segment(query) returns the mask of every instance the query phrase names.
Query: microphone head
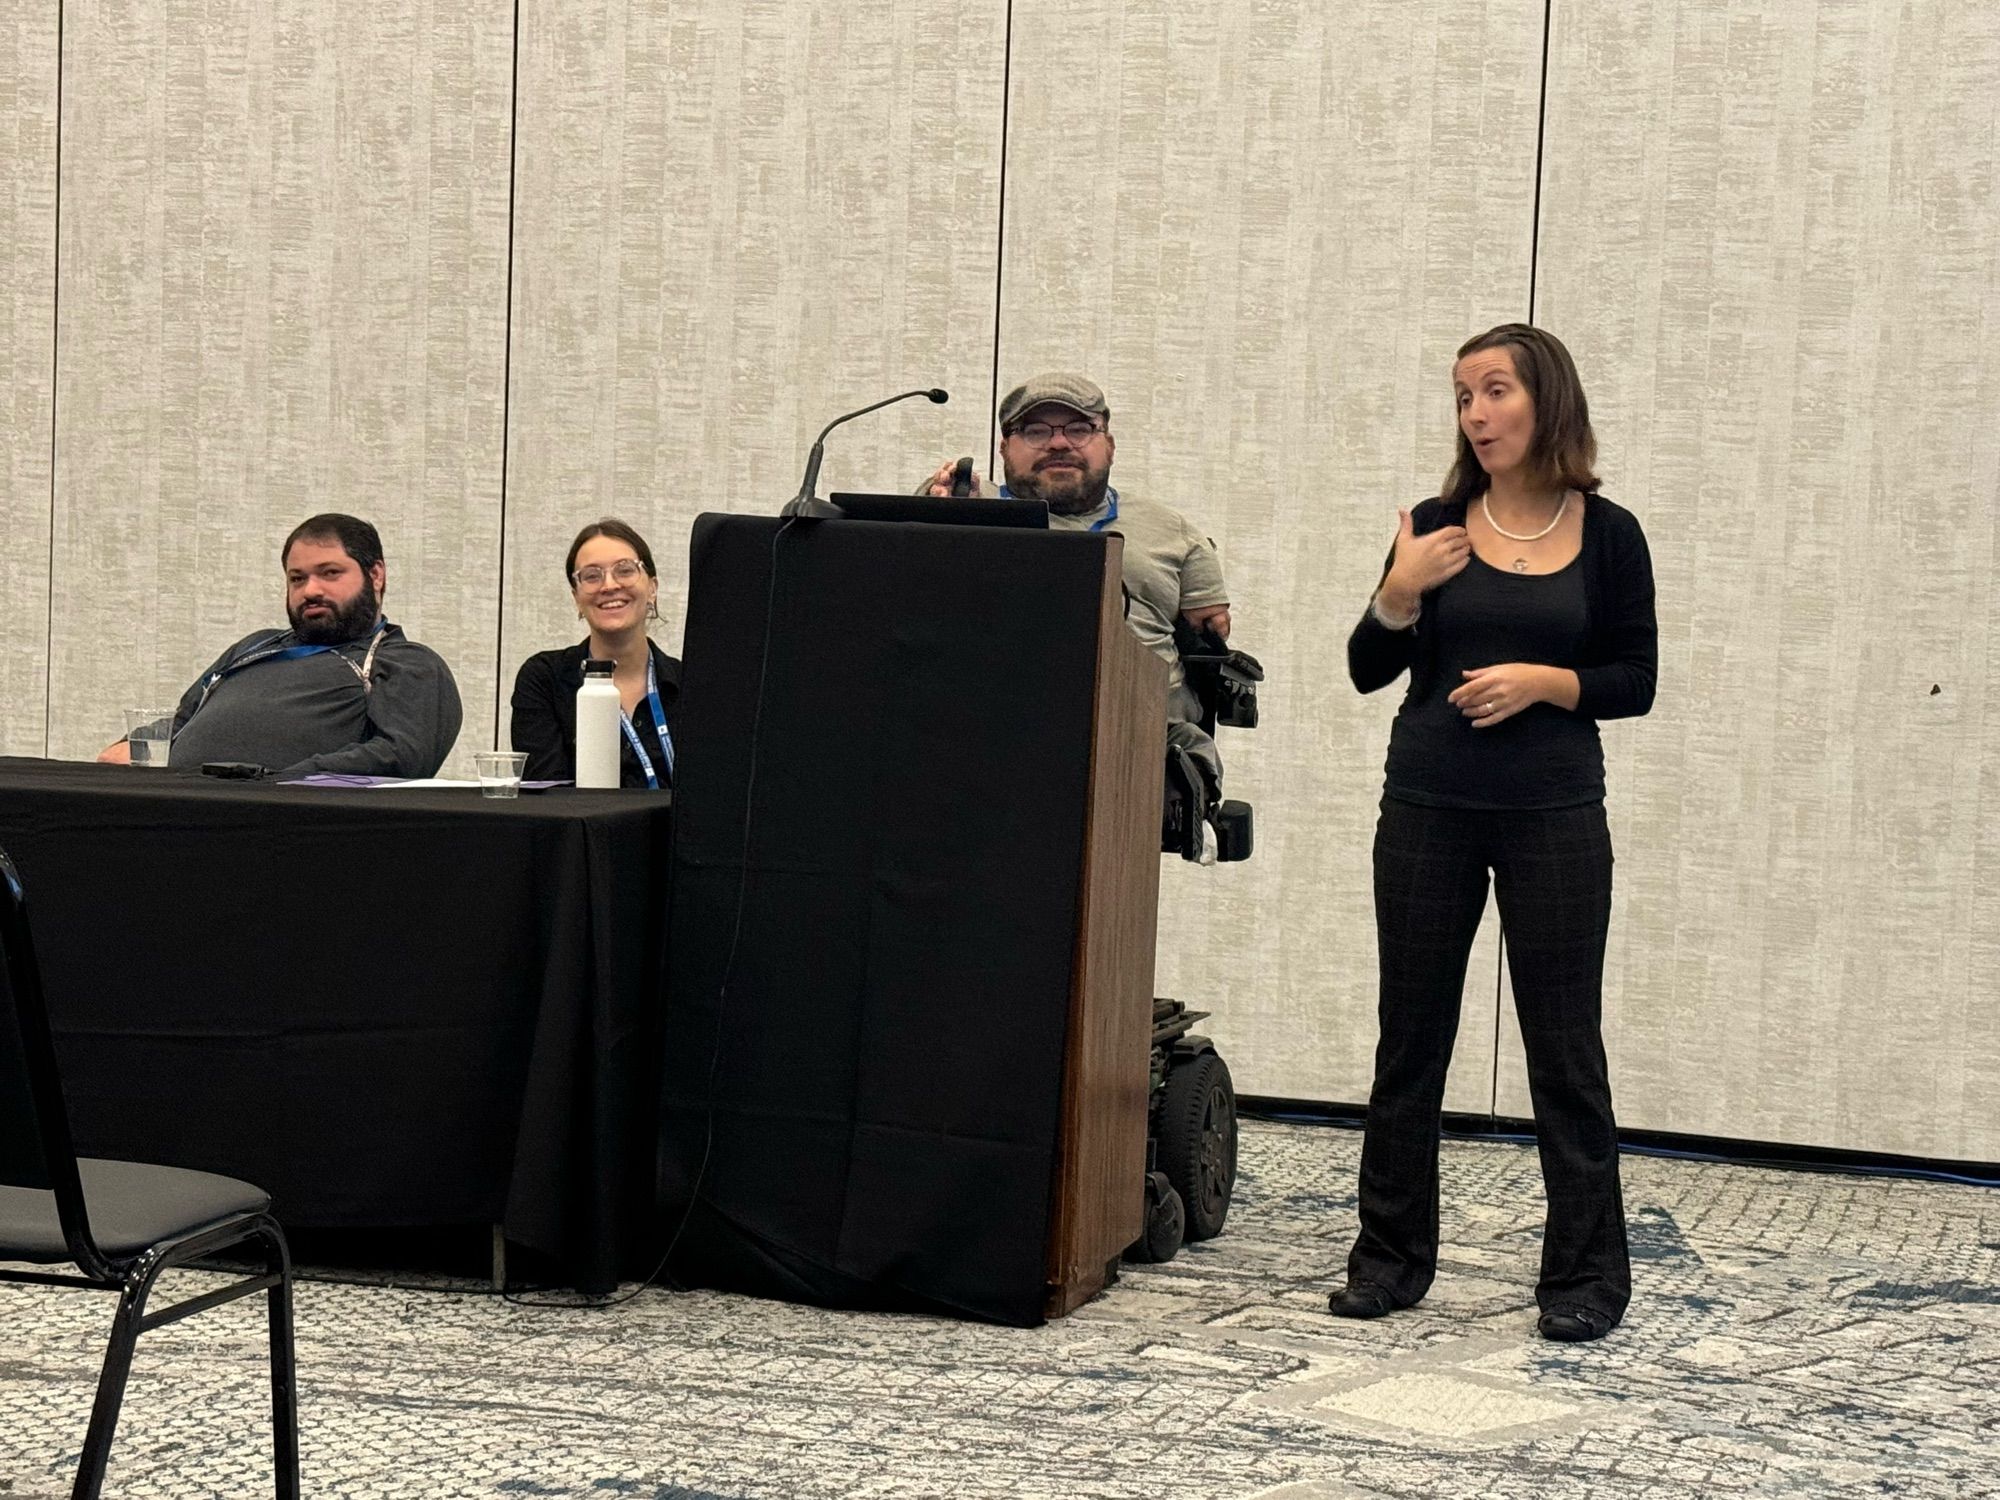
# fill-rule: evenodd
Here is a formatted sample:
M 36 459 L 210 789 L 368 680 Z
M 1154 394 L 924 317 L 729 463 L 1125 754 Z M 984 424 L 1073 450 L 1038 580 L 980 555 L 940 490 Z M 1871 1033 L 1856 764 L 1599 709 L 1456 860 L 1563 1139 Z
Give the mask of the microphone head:
M 942 404 L 948 402 L 949 396 L 946 390 L 939 388 L 931 388 L 925 393 L 930 401 L 937 404 Z

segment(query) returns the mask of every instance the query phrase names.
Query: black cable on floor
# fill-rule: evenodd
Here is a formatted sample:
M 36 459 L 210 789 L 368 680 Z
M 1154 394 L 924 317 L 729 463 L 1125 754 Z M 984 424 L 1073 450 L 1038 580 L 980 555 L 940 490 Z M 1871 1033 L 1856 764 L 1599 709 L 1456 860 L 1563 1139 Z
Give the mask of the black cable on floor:
M 655 1267 L 629 1291 L 598 1297 L 578 1292 L 571 1297 L 524 1296 L 507 1291 L 506 1300 L 516 1306 L 607 1310 L 634 1299 L 664 1273 L 694 1212 L 710 1161 L 714 1142 L 714 1091 L 723 1045 L 723 1026 L 730 979 L 739 948 L 746 903 L 753 830 L 753 805 L 777 592 L 779 542 L 803 518 L 795 516 L 786 520 L 772 536 L 763 637 L 748 753 L 739 877 L 731 935 L 717 995 L 715 1039 L 704 1092 L 704 1146 L 685 1207 Z M 667 1285 L 672 1291 L 688 1291 L 668 1274 Z

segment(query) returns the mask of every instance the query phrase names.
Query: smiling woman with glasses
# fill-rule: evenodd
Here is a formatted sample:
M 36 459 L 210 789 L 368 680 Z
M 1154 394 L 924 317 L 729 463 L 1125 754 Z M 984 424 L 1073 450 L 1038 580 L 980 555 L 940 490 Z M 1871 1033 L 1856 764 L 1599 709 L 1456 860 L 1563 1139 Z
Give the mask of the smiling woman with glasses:
M 622 709 L 621 786 L 660 789 L 671 786 L 674 758 L 671 727 L 681 664 L 652 643 L 646 631 L 657 616 L 657 574 L 650 547 L 634 527 L 610 517 L 583 527 L 570 546 L 563 568 L 579 618 L 587 625 L 588 637 L 577 645 L 536 653 L 520 667 L 512 697 L 511 740 L 513 749 L 527 753 L 526 780 L 573 780 L 575 776 L 576 698 L 587 659 L 612 660 Z

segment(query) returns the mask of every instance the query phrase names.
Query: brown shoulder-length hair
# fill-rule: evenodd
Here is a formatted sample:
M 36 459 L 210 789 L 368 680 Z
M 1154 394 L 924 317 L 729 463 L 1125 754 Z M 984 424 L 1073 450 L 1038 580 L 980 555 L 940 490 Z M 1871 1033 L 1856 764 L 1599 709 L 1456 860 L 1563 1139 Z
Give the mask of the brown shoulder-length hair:
M 1536 483 L 1551 491 L 1594 492 L 1600 482 L 1594 471 L 1598 449 L 1580 379 L 1568 349 L 1551 333 L 1524 323 L 1501 324 L 1467 341 L 1457 352 L 1457 360 L 1475 352 L 1504 347 L 1509 351 L 1517 375 L 1534 404 L 1535 429 L 1527 460 Z M 1449 504 L 1464 504 L 1485 494 L 1491 482 L 1462 426 L 1457 427 L 1456 457 L 1441 496 Z
M 632 548 L 649 578 L 657 579 L 657 572 L 651 550 L 644 538 L 629 524 L 619 519 L 607 517 L 586 525 L 578 533 L 568 549 L 564 565 L 565 583 L 573 588 L 576 558 L 581 548 L 587 541 L 599 537 L 608 537 L 625 543 Z

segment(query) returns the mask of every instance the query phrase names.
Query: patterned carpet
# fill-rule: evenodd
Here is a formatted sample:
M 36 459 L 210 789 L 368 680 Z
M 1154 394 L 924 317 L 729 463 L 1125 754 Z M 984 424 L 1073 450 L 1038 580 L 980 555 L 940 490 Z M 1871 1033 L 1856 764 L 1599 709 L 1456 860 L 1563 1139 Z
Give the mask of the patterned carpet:
M 1258 1124 L 1245 1126 L 1240 1193 L 1225 1235 L 1161 1268 L 1132 1268 L 1108 1294 L 1064 1322 L 1030 1332 L 906 1317 L 839 1314 L 706 1293 L 647 1292 L 610 1311 L 519 1307 L 491 1297 L 304 1284 L 298 1293 L 305 1494 L 390 1500 L 504 1496 L 719 1500 L 777 1497 L 1198 1497 L 1202 1500 L 1354 1500 L 1358 1497 L 2000 1496 L 2000 1193 L 1987 1189 L 1628 1158 L 1625 1177 L 1639 1285 L 1626 1325 L 1598 1345 L 1550 1346 L 1532 1334 L 1539 1181 L 1532 1151 L 1508 1144 L 1446 1146 L 1446 1268 L 1424 1307 L 1374 1324 L 1332 1320 L 1323 1306 L 1351 1231 L 1358 1136 L 1349 1130 Z M 131 1499 L 268 1495 L 259 1316 L 241 1303 L 143 1339 L 107 1493 Z M 64 1493 L 85 1425 L 109 1298 L 0 1287 L 0 1498 L 50 1500 Z

